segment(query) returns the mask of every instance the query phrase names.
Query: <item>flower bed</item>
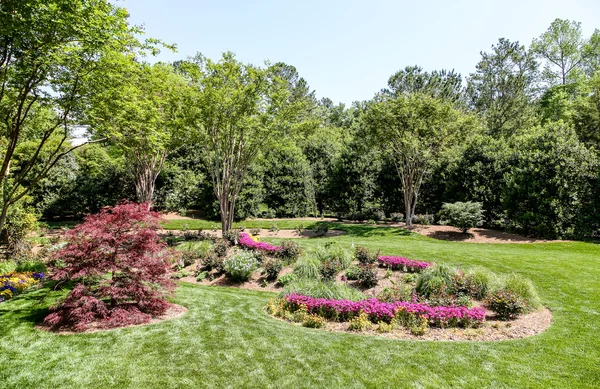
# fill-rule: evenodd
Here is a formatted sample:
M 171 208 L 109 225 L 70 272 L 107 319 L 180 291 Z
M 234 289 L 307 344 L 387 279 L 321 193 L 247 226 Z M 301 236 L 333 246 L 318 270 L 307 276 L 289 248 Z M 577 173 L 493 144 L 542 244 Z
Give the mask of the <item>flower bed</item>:
M 414 272 L 422 270 L 434 265 L 432 263 L 423 261 L 413 260 L 404 257 L 388 256 L 379 256 L 378 259 L 378 263 L 383 266 L 389 267 L 393 270 L 402 270 Z
M 277 246 L 264 242 L 258 242 L 254 240 L 246 233 L 240 233 L 240 236 L 238 244 L 242 247 L 250 249 L 257 250 L 265 251 L 274 253 L 279 252 L 282 248 L 281 246 Z
M 301 306 L 305 306 L 308 312 L 316 314 L 331 320 L 346 321 L 350 320 L 362 312 L 366 313 L 371 321 L 376 322 L 382 321 L 390 322 L 399 314 L 405 314 L 417 317 L 425 317 L 430 325 L 441 327 L 467 327 L 479 325 L 485 321 L 485 308 L 468 308 L 464 306 L 431 306 L 427 304 L 396 301 L 392 303 L 382 302 L 373 298 L 359 301 L 339 300 L 312 297 L 296 294 L 290 294 L 284 297 L 287 305 L 292 311 L 298 310 Z
M 0 302 L 1 302 L 13 297 L 18 294 L 39 283 L 39 281 L 45 277 L 45 273 L 41 272 L 36 273 L 30 272 L 12 272 L 0 275 Z

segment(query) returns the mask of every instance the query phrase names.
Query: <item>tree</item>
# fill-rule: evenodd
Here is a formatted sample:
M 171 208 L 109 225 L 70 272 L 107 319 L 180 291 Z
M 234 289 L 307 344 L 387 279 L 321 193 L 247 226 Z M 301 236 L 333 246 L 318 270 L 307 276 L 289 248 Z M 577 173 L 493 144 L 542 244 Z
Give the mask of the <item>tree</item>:
M 285 81 L 275 75 L 272 68 L 261 68 L 237 61 L 232 53 L 225 53 L 218 63 L 198 55 L 192 62 L 181 64 L 181 67 L 197 85 L 193 106 L 195 110 L 191 114 L 199 141 L 206 146 L 206 156 L 211 167 L 210 171 L 214 190 L 219 203 L 223 232 L 228 231 L 232 226 L 237 199 L 243 185 L 249 166 L 261 150 L 268 148 L 270 142 L 280 133 L 289 128 L 290 119 L 293 115 L 293 104 L 288 104 L 290 92 Z
M 421 185 L 433 161 L 441 156 L 444 152 L 464 139 L 471 133 L 476 124 L 473 117 L 465 114 L 453 107 L 452 102 L 444 101 L 424 94 L 412 94 L 408 96 L 399 96 L 395 98 L 384 98 L 372 105 L 363 117 L 365 126 L 382 149 L 390 153 L 395 162 L 398 173 L 402 181 L 402 187 L 404 196 L 406 221 L 407 226 L 411 226 L 419 196 Z
M 99 60 L 109 51 L 126 51 L 135 42 L 134 33 L 140 31 L 127 26 L 127 12 L 105 0 L 3 0 L 0 4 L 0 132 L 2 137 L 0 171 L 0 187 L 2 191 L 2 209 L 0 213 L 0 231 L 4 230 L 8 208 L 24 196 L 43 178 L 59 159 L 77 146 L 69 146 L 68 141 L 76 113 L 81 107 L 82 97 L 91 92 L 94 84 L 103 72 L 98 66 Z M 29 160 L 22 167 L 17 175 L 11 169 L 15 150 L 24 139 L 37 141 L 37 145 Z M 57 136 L 61 139 L 49 149 L 48 140 Z
M 169 278 L 166 245 L 156 233 L 159 226 L 160 215 L 149 211 L 146 204 L 123 203 L 110 209 L 104 209 L 98 214 L 88 216 L 84 222 L 66 233 L 67 245 L 54 254 L 54 259 L 60 260 L 62 264 L 52 269 L 52 279 L 60 282 L 73 281 L 74 287 L 63 301 L 44 319 L 44 323 L 54 329 L 66 328 L 81 331 L 86 330 L 92 324 L 100 328 L 107 328 L 147 322 L 153 316 L 162 315 L 171 304 L 165 299 L 175 285 Z
M 468 83 L 467 91 L 471 104 L 478 112 L 482 113 L 486 121 L 489 133 L 495 136 L 502 134 L 511 134 L 522 128 L 531 126 L 535 118 L 531 102 L 536 92 L 535 83 L 537 76 L 537 64 L 531 54 L 526 51 L 525 47 L 516 42 L 501 38 L 497 45 L 493 45 L 491 53 L 481 52 L 482 59 L 477 65 L 475 73 L 471 74 Z
M 184 139 L 183 132 L 186 126 L 184 114 L 184 107 L 187 85 L 183 77 L 175 72 L 171 65 L 160 63 L 152 65 L 137 62 L 133 59 L 124 57 L 121 61 L 126 62 L 123 66 L 126 71 L 112 78 L 107 84 L 106 90 L 93 96 L 88 117 L 95 133 L 108 138 L 119 144 L 124 149 L 127 161 L 130 165 L 134 181 L 138 202 L 152 204 L 156 180 L 169 153 L 181 145 Z
M 406 68 L 397 72 L 388 79 L 388 88 L 383 90 L 382 93 L 389 96 L 398 97 L 402 95 L 406 96 L 411 94 L 418 93 L 424 94 L 433 97 L 449 100 L 456 103 L 461 101 L 463 97 L 462 78 L 460 74 L 454 73 L 454 70 L 448 71 L 445 70 L 429 72 L 424 72 L 422 68 L 418 66 L 407 66 Z
M 587 144 L 595 147 L 597 151 L 600 151 L 600 70 L 587 83 L 588 93 L 579 97 L 574 104 L 573 120 L 575 129 L 580 139 Z
M 555 19 L 551 24 L 547 31 L 542 34 L 539 38 L 533 40 L 531 47 L 532 51 L 540 58 L 546 61 L 543 73 L 543 76 L 549 85 L 566 84 L 575 81 L 582 73 L 586 65 L 590 63 L 599 53 L 598 31 L 595 32 L 591 40 L 582 38 L 581 23 L 562 19 Z

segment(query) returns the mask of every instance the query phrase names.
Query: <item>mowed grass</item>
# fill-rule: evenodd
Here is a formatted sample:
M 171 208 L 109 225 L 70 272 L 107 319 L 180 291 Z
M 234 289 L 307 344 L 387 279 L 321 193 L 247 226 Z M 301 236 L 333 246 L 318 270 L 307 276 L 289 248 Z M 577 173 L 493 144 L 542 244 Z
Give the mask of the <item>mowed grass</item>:
M 174 388 L 178 387 L 303 388 L 337 387 L 346 388 L 436 388 L 458 387 L 483 388 L 600 388 L 600 244 L 574 242 L 535 244 L 480 244 L 438 241 L 398 229 L 357 226 L 348 226 L 348 234 L 334 239 L 347 247 L 360 244 L 373 249 L 381 248 L 384 254 L 394 254 L 446 263 L 462 267 L 485 266 L 499 273 L 516 272 L 533 279 L 545 305 L 553 310 L 553 325 L 542 334 L 526 339 L 497 342 L 439 342 L 393 340 L 347 333 L 332 333 L 295 326 L 270 318 L 263 309 L 271 294 L 265 292 L 181 284 L 174 301 L 187 307 L 189 312 L 180 318 L 152 325 L 95 333 L 63 336 L 35 330 L 35 322 L 41 319 L 58 293 L 53 293 L 42 302 L 38 301 L 44 290 L 27 293 L 0 305 L 0 388 Z M 308 249 L 329 239 L 298 239 L 299 243 Z

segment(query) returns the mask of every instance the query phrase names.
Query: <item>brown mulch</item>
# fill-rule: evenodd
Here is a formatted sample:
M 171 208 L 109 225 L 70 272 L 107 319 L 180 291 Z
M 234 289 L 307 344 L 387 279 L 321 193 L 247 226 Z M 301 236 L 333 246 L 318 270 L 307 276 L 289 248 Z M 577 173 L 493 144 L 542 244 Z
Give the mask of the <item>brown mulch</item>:
M 182 316 L 189 310 L 185 307 L 177 304 L 171 303 L 171 305 L 163 315 L 155 317 L 152 317 L 149 321 L 145 323 L 135 324 L 118 327 L 103 329 L 105 328 L 95 328 L 93 324 L 85 331 L 79 331 L 79 332 L 67 330 L 51 331 L 47 326 L 37 325 L 36 328 L 42 330 L 55 333 L 61 335 L 69 335 L 87 333 L 91 333 L 133 327 L 143 326 L 177 318 Z

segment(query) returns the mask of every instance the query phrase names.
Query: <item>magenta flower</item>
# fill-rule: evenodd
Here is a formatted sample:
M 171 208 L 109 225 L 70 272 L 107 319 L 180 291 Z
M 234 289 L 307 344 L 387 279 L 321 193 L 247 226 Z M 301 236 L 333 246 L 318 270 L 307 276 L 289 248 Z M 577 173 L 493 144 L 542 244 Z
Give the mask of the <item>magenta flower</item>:
M 378 259 L 379 264 L 390 268 L 393 270 L 402 270 L 409 271 L 413 272 L 422 270 L 427 268 L 433 265 L 433 263 L 423 261 L 413 260 L 404 257 L 388 256 L 379 256 Z
M 266 251 L 271 252 L 278 252 L 283 248 L 280 246 L 275 246 L 265 242 L 257 242 L 252 239 L 248 234 L 244 233 L 240 233 L 240 238 L 238 244 L 243 247 L 250 249 Z

